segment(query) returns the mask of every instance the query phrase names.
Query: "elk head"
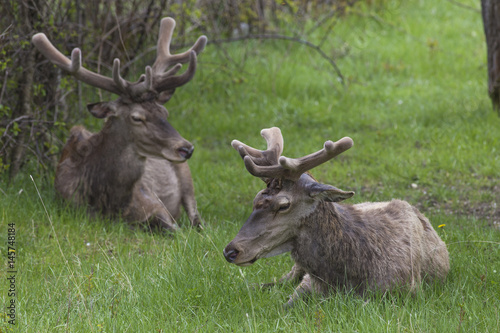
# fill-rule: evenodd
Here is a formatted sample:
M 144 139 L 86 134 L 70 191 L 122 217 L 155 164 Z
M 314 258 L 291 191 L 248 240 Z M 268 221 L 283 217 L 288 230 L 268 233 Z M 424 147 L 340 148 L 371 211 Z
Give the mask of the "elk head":
M 261 134 L 267 142 L 267 150 L 261 151 L 248 146 L 234 139 L 232 146 L 241 154 L 247 169 L 252 175 L 259 177 L 266 182 L 267 188 L 259 192 L 253 201 L 253 211 L 237 235 L 226 247 L 223 252 L 227 261 L 242 266 L 250 265 L 260 258 L 275 256 L 293 249 L 294 241 L 301 224 L 309 216 L 314 212 L 319 201 L 338 202 L 352 197 L 355 193 L 343 191 L 333 186 L 317 183 L 306 171 L 311 169 L 329 160 L 353 146 L 352 138 L 345 137 L 336 142 L 326 141 L 323 148 L 317 152 L 301 158 L 294 159 L 281 156 L 283 149 L 283 138 L 279 128 L 262 129 Z
M 113 61 L 112 79 L 93 72 L 82 67 L 81 51 L 77 47 L 72 51 L 70 60 L 54 47 L 43 32 L 33 36 L 32 41 L 39 51 L 55 65 L 71 74 L 81 81 L 95 87 L 102 89 L 120 96 L 117 100 L 110 102 L 103 102 L 88 105 L 88 109 L 93 116 L 107 119 L 106 124 L 113 134 L 125 136 L 136 146 L 136 152 L 140 155 L 146 157 L 157 157 L 164 158 L 173 162 L 182 162 L 191 157 L 194 148 L 192 144 L 180 136 L 167 120 L 168 112 L 162 104 L 166 103 L 173 95 L 176 88 L 185 84 L 193 78 L 196 68 L 197 56 L 205 47 L 207 40 L 206 36 L 201 36 L 191 48 L 185 52 L 178 54 L 170 55 L 170 45 L 175 23 L 172 18 L 165 18 L 161 20 L 157 49 L 157 57 L 152 67 L 148 66 L 136 82 L 125 81 L 120 75 L 120 62 L 118 58 Z M 180 69 L 183 63 L 189 63 L 188 69 L 182 75 L 175 75 Z

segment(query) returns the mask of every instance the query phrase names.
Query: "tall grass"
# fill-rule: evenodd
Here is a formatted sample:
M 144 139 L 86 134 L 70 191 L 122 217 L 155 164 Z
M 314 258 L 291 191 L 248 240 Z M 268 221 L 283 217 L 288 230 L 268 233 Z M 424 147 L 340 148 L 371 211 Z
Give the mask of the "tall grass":
M 480 15 L 447 2 L 422 1 L 387 1 L 386 9 L 377 13 L 367 6 L 341 20 L 323 46 L 336 58 L 348 84 L 342 88 L 328 63 L 312 50 L 300 45 L 274 41 L 248 41 L 226 45 L 229 59 L 217 47 L 209 46 L 200 58 L 200 66 L 193 82 L 179 90 L 167 106 L 174 126 L 198 148 L 189 163 L 193 174 L 199 208 L 206 224 L 202 233 L 189 228 L 186 216 L 181 217 L 182 230 L 172 237 L 130 228 L 123 222 L 89 218 L 84 211 L 57 200 L 51 180 L 35 175 L 31 181 L 28 170 L 10 186 L 2 185 L 2 209 L 0 233 L 2 253 L 6 253 L 7 223 L 16 223 L 17 267 L 17 328 L 21 332 L 250 332 L 282 331 L 411 332 L 500 332 L 500 232 L 493 222 L 499 222 L 500 120 L 492 110 L 487 96 L 485 45 Z M 333 161 L 312 171 L 317 179 L 357 193 L 351 202 L 403 198 L 420 207 L 447 243 L 451 260 L 451 272 L 444 285 L 426 285 L 414 296 L 389 294 L 363 298 L 344 292 L 305 300 L 286 312 L 282 306 L 295 287 L 289 283 L 264 292 L 254 285 L 277 279 L 294 265 L 288 254 L 260 261 L 243 269 L 226 263 L 221 250 L 233 238 L 251 210 L 251 200 L 264 183 L 247 173 L 240 158 L 228 143 L 235 138 L 257 147 L 264 147 L 260 129 L 279 125 L 285 138 L 285 155 L 295 157 L 319 149 L 325 140 L 351 136 L 356 145 Z M 10 302 L 2 269 L 2 305 Z M 3 321 L 0 329 L 7 332 L 13 327 Z M 320 30 L 311 39 L 322 37 Z M 474 7 L 475 1 L 463 1 Z

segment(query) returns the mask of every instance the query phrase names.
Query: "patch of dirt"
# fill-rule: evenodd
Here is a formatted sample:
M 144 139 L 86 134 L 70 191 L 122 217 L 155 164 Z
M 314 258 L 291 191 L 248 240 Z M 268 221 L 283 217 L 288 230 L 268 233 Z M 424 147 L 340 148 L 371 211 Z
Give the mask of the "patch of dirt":
M 494 228 L 500 231 L 500 185 L 493 185 L 491 186 L 481 188 L 480 191 L 488 192 L 495 199 L 485 202 L 472 202 L 467 199 L 462 199 L 454 201 L 440 202 L 432 199 L 428 194 L 424 194 L 415 205 L 418 208 L 437 211 L 444 212 L 448 215 L 455 215 L 465 217 L 471 217 L 479 220 L 483 220 L 487 222 L 489 226 Z M 463 197 L 467 197 L 467 191 L 463 190 Z
M 455 189 L 460 195 L 460 200 L 451 200 L 445 201 L 439 200 L 427 189 L 414 184 L 409 187 L 418 192 L 403 198 L 415 206 L 424 213 L 431 212 L 443 212 L 447 215 L 465 217 L 470 217 L 479 220 L 486 221 L 488 225 L 500 231 L 500 183 L 488 186 L 484 186 L 479 189 L 469 189 L 460 187 Z M 382 192 L 384 185 L 380 183 L 372 187 L 363 186 L 356 192 L 363 196 L 369 197 L 376 193 Z M 468 199 L 473 190 L 475 197 L 482 193 L 488 193 L 487 197 L 493 198 L 487 201 L 481 202 L 472 202 Z

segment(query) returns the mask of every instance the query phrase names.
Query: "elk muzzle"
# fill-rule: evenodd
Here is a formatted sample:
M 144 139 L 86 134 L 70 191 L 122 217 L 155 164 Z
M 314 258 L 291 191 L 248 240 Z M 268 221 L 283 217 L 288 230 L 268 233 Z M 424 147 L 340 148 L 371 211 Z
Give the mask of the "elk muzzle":
M 251 265 L 257 261 L 257 256 L 254 257 L 250 260 L 245 260 L 244 255 L 241 251 L 236 248 L 231 242 L 223 251 L 223 254 L 226 260 L 230 263 L 231 263 L 235 264 L 239 266 L 247 266 Z
M 229 263 L 234 263 L 239 253 L 239 251 L 235 249 L 229 249 L 226 251 L 227 248 L 226 247 L 223 251 L 224 256 Z
M 188 159 L 192 156 L 194 150 L 194 146 L 189 147 L 191 148 L 183 147 L 182 147 L 177 150 L 180 156 L 185 159 L 187 160 Z
M 186 161 L 192 157 L 194 151 L 194 147 L 191 143 L 179 136 L 181 138 L 170 139 L 163 143 L 163 149 L 161 149 L 161 154 L 160 156 L 164 158 L 173 163 L 181 163 Z

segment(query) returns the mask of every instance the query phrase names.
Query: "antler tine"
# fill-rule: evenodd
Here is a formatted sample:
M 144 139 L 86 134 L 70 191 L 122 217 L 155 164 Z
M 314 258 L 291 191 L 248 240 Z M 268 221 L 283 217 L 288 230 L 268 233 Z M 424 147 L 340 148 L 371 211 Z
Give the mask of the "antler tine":
M 113 67 L 112 74 L 113 80 L 118 87 L 123 92 L 127 91 L 127 87 L 129 86 L 129 82 L 128 82 L 121 77 L 120 72 L 120 60 L 116 58 L 115 58 L 113 63 Z
M 197 59 L 195 51 L 190 51 L 190 60 L 188 68 L 183 74 L 177 76 L 171 75 L 177 72 L 180 68 L 181 64 L 178 64 L 168 71 L 162 75 L 156 75 L 154 87 L 157 92 L 159 92 L 178 87 L 183 85 L 189 82 L 194 76 L 196 70 L 197 64 Z
M 305 172 L 335 157 L 353 146 L 353 140 L 347 136 L 335 142 L 329 141 L 324 142 L 324 148 L 312 154 L 296 159 L 288 158 L 281 155 L 283 148 L 283 138 L 279 128 L 273 126 L 273 128 L 261 130 L 261 135 L 267 140 L 267 150 L 263 151 L 256 149 L 244 144 L 237 140 L 233 140 L 231 144 L 240 154 L 244 160 L 245 165 L 248 171 L 253 175 L 261 178 L 266 181 L 273 178 L 286 179 L 296 181 Z
M 267 142 L 267 150 L 259 150 L 249 146 L 237 140 L 233 140 L 231 144 L 240 154 L 244 160 L 246 168 L 252 175 L 266 179 L 280 177 L 285 170 L 278 164 L 278 160 L 283 150 L 283 138 L 280 129 L 276 127 L 266 129 L 261 130 L 261 135 Z
M 115 83 L 113 79 L 106 77 L 88 70 L 81 66 L 81 52 L 77 47 L 72 51 L 71 60 L 66 57 L 58 50 L 53 45 L 43 33 L 37 33 L 32 38 L 32 42 L 45 57 L 55 65 L 71 74 L 81 81 L 95 87 L 120 95 L 122 95 L 122 92 L 119 86 Z
M 258 150 L 247 145 L 237 140 L 233 140 L 231 143 L 232 147 L 239 152 L 241 157 L 244 158 L 245 156 L 250 155 L 251 157 L 260 158 L 262 157 L 262 151 Z
M 269 166 L 278 164 L 278 159 L 281 154 L 283 150 L 283 138 L 280 129 L 276 127 L 266 129 L 261 130 L 261 136 L 266 140 L 267 144 L 267 148 L 265 151 L 256 149 L 245 144 L 237 140 L 233 140 L 231 144 L 233 148 L 237 150 L 240 154 L 242 158 L 248 155 L 252 158 L 257 165 L 265 165 Z
M 316 152 L 301 158 L 294 159 L 283 156 L 279 157 L 279 164 L 285 169 L 290 170 L 289 177 L 297 179 L 305 172 L 312 169 L 320 164 L 324 163 L 347 150 L 353 146 L 353 140 L 347 136 L 335 142 L 329 140 L 324 143 L 324 148 Z
M 176 23 L 174 19 L 168 17 L 162 19 L 160 25 L 160 29 L 157 47 L 157 57 L 153 67 L 153 71 L 160 73 L 165 71 L 169 67 L 174 64 L 181 63 L 181 64 L 189 62 L 190 60 L 192 50 L 197 54 L 201 53 L 205 48 L 207 41 L 207 36 L 200 36 L 193 46 L 185 52 L 173 55 L 170 52 L 170 45 Z
M 131 83 L 128 81 L 121 78 L 119 65 L 120 65 L 119 59 L 115 59 L 114 63 L 113 72 L 113 78 L 116 83 L 124 92 L 124 93 L 133 98 L 140 100 L 147 98 L 146 96 L 155 96 L 157 95 L 153 88 L 153 75 L 151 66 L 145 66 L 145 73 L 140 76 L 137 82 Z M 149 95 L 146 94 L 149 92 Z
M 277 163 L 277 159 L 281 154 L 283 150 L 283 138 L 280 129 L 275 127 L 268 129 L 263 129 L 261 132 L 261 136 L 266 140 L 267 144 L 267 150 L 265 151 L 259 150 L 251 147 L 237 140 L 233 140 L 231 144 L 233 148 L 240 152 L 242 158 L 247 155 L 249 155 L 255 158 L 263 158 L 263 154 L 267 151 L 274 151 L 277 157 L 275 163 L 271 163 L 273 164 Z
M 159 93 L 163 91 L 174 89 L 187 83 L 193 78 L 196 70 L 196 63 L 197 59 L 196 55 L 202 52 L 207 42 L 206 36 L 200 36 L 193 46 L 185 52 L 173 55 L 170 52 L 170 46 L 174 28 L 176 23 L 174 19 L 168 17 L 161 20 L 157 49 L 157 57 L 152 67 L 154 76 L 154 89 Z M 181 68 L 181 64 L 189 62 L 189 66 L 185 73 L 178 76 L 173 76 Z M 175 66 L 166 72 L 163 72 L 175 64 Z
M 284 169 L 281 165 L 277 164 L 271 165 L 260 165 L 256 164 L 254 159 L 253 159 L 248 155 L 244 157 L 244 161 L 246 169 L 254 176 L 262 178 L 265 182 L 267 179 L 278 178 L 285 178 L 284 175 L 288 170 Z
M 281 131 L 278 127 L 274 127 L 267 129 L 263 129 L 261 132 L 261 136 L 266 140 L 267 144 L 267 150 L 265 151 L 272 151 L 275 156 L 276 156 L 276 161 L 281 155 L 283 151 L 284 142 L 283 137 Z

